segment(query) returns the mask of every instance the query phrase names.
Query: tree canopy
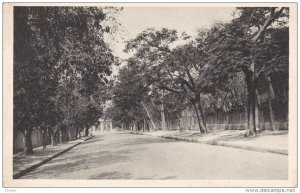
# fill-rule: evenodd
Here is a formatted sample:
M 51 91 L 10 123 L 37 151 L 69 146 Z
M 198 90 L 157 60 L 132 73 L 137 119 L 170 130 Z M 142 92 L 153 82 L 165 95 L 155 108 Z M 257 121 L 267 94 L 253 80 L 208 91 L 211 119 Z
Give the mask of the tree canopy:
M 14 126 L 14 130 L 26 131 L 43 124 L 56 124 L 73 122 L 77 126 L 93 124 L 97 118 L 101 115 L 101 105 L 104 101 L 99 101 L 101 93 L 101 91 L 108 82 L 107 76 L 111 75 L 111 67 L 116 61 L 109 46 L 104 41 L 104 33 L 108 33 L 116 26 L 104 24 L 113 15 L 107 15 L 104 9 L 96 7 L 15 7 L 14 12 Z M 30 150 L 26 153 L 31 153 Z

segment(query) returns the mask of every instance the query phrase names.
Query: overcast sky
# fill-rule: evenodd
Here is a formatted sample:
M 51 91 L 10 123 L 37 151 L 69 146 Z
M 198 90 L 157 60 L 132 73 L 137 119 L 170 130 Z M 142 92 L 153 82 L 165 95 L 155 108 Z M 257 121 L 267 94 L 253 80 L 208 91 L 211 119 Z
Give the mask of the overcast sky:
M 231 19 L 231 15 L 234 9 L 232 8 L 197 8 L 189 7 L 183 8 L 169 7 L 171 8 L 155 7 L 151 8 L 147 7 L 139 8 L 132 7 L 130 8 L 126 8 L 119 14 L 117 18 L 133 37 L 139 33 L 147 28 L 151 27 L 160 28 L 164 27 L 169 28 L 174 28 L 181 32 L 191 33 L 196 29 L 200 27 L 207 27 L 217 21 L 227 21 Z
M 133 38 L 138 34 L 144 30 L 148 28 L 153 28 L 160 29 L 164 27 L 171 29 L 175 29 L 180 33 L 185 32 L 189 35 L 195 35 L 197 29 L 202 28 L 206 28 L 215 23 L 219 21 L 229 21 L 233 18 L 232 14 L 235 8 L 225 7 L 207 7 L 209 8 L 201 7 L 142 7 L 125 7 L 117 16 L 116 18 L 120 23 L 124 31 L 120 31 L 114 34 L 114 40 L 107 38 L 110 45 L 113 50 L 114 54 L 122 59 L 128 58 L 128 55 L 123 52 L 124 46 L 126 41 Z

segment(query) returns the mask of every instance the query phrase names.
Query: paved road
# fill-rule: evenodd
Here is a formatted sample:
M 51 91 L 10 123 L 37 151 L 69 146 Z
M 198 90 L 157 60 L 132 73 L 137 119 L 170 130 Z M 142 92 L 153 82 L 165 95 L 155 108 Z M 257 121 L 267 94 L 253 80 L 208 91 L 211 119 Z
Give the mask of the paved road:
M 21 178 L 56 179 L 161 179 L 218 179 L 222 180 L 231 179 L 253 179 L 257 180 L 266 179 L 266 180 L 279 179 L 285 180 L 288 176 L 288 156 L 276 154 L 256 152 L 232 148 L 193 143 L 182 142 L 142 135 L 124 134 L 106 134 L 108 135 L 97 136 L 47 163 Z

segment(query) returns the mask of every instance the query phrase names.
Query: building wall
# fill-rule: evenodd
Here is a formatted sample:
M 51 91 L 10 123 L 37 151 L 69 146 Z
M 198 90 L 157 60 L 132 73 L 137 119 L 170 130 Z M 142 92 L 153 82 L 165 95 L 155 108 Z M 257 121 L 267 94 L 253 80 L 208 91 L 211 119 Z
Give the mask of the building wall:
M 24 136 L 22 132 L 18 131 L 17 130 L 17 134 L 16 134 L 14 139 L 13 140 L 13 148 L 14 152 L 18 152 L 23 150 L 25 145 L 24 142 Z M 32 141 L 33 148 L 38 147 L 43 145 L 43 141 L 41 132 L 39 130 L 35 129 L 33 129 L 31 137 Z M 62 138 L 63 142 L 65 142 L 69 141 L 69 134 L 67 129 L 63 129 L 62 132 Z M 76 138 L 76 132 L 73 128 L 70 132 L 70 133 L 72 140 Z M 58 131 L 55 136 L 56 141 L 59 142 L 60 138 L 60 132 Z M 47 145 L 51 144 L 51 141 L 48 135 L 47 136 Z
M 17 132 L 15 139 L 14 137 L 13 144 L 13 148 L 14 152 L 22 151 L 24 148 L 24 136 L 22 132 L 18 131 Z M 35 129 L 33 129 L 31 137 L 32 137 L 32 142 L 33 148 L 37 147 L 42 146 L 42 135 L 40 131 Z

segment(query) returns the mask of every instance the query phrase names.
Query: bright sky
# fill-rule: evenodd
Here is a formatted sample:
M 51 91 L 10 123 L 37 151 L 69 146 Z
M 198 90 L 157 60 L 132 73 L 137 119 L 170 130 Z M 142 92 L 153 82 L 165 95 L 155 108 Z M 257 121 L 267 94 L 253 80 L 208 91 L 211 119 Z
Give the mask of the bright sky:
M 108 40 L 109 43 L 115 55 L 121 58 L 121 59 L 125 59 L 129 57 L 129 55 L 123 52 L 125 42 L 133 38 L 138 34 L 148 28 L 153 28 L 160 29 L 164 27 L 171 29 L 175 29 L 180 33 L 185 32 L 189 35 L 194 36 L 198 28 L 206 28 L 215 23 L 219 21 L 229 21 L 233 18 L 232 14 L 235 8 L 225 7 L 207 7 L 209 8 L 201 7 L 126 7 L 117 15 L 116 20 L 119 21 L 124 30 L 123 32 L 120 31 L 114 34 L 115 40 Z
M 176 29 L 181 32 L 186 31 L 184 32 L 191 33 L 196 29 L 200 27 L 207 27 L 217 21 L 231 20 L 231 14 L 234 9 L 232 8 L 197 8 L 189 7 L 183 8 L 171 7 L 167 8 L 159 7 L 148 7 L 136 8 L 132 7 L 130 8 L 125 8 L 119 15 L 118 19 L 133 37 L 145 29 L 150 27 L 161 28 L 163 27 Z

